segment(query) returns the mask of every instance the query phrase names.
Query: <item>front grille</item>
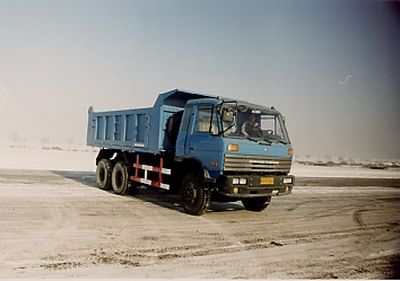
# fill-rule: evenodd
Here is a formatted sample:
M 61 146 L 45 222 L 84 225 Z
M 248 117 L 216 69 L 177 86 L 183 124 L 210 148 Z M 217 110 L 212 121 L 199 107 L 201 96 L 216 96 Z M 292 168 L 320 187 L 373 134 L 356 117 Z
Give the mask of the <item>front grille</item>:
M 224 172 L 251 172 L 262 173 L 274 173 L 278 174 L 282 173 L 285 174 L 289 173 L 291 164 L 291 159 L 284 159 L 277 157 L 267 157 L 261 156 L 243 155 L 229 154 L 225 154 L 224 161 Z

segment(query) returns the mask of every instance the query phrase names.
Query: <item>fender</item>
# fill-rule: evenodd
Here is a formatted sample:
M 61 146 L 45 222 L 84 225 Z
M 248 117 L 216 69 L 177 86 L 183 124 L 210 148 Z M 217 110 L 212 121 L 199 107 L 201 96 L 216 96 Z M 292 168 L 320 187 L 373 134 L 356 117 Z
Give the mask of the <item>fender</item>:
M 175 157 L 175 162 L 179 163 L 181 174 L 185 174 L 192 171 L 196 171 L 200 173 L 203 177 L 204 181 L 208 183 L 210 182 L 215 183 L 215 179 L 211 177 L 210 176 L 209 171 L 204 167 L 202 163 L 198 158 L 192 157 Z

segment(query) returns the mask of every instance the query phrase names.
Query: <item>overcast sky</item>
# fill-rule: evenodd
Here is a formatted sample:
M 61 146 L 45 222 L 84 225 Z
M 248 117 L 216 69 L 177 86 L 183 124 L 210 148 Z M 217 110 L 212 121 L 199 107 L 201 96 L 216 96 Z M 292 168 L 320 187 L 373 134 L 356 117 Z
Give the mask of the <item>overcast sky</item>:
M 49 139 L 55 142 L 73 141 L 77 143 L 85 143 L 88 107 L 92 105 L 97 109 L 113 109 L 151 106 L 159 93 L 172 88 L 180 88 L 247 100 L 268 106 L 273 105 L 286 115 L 289 133 L 296 153 L 300 155 L 331 155 L 364 158 L 400 158 L 400 2 L 380 1 L 255 1 L 217 0 L 207 1 L 189 0 L 93 1 L 89 0 L 73 1 L 0 0 L 0 141 L 23 140 L 33 142 Z

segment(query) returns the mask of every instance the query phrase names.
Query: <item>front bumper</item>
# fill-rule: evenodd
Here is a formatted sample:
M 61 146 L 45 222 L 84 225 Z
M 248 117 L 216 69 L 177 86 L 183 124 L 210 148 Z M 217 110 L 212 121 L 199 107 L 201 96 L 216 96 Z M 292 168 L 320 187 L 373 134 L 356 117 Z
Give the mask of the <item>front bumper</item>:
M 226 197 L 241 199 L 242 198 L 260 197 L 271 196 L 286 195 L 291 194 L 295 181 L 295 177 L 290 175 L 284 176 L 256 176 L 242 175 L 240 176 L 218 176 L 216 183 L 216 188 L 217 192 Z

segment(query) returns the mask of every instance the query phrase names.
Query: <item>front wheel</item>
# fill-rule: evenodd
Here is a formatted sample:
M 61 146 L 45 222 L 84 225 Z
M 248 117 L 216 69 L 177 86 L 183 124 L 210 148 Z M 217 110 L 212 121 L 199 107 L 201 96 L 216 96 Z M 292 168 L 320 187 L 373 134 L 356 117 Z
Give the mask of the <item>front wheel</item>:
M 271 198 L 271 196 L 267 196 L 269 197 L 263 197 L 251 198 L 243 199 L 242 202 L 246 210 L 250 211 L 259 212 L 260 212 L 266 209 L 268 206 L 270 202 Z
M 186 213 L 193 215 L 200 215 L 204 214 L 207 210 L 210 204 L 210 191 L 205 187 L 202 179 L 199 175 L 195 174 L 188 174 L 183 178 L 180 190 L 180 196 L 183 207 Z

